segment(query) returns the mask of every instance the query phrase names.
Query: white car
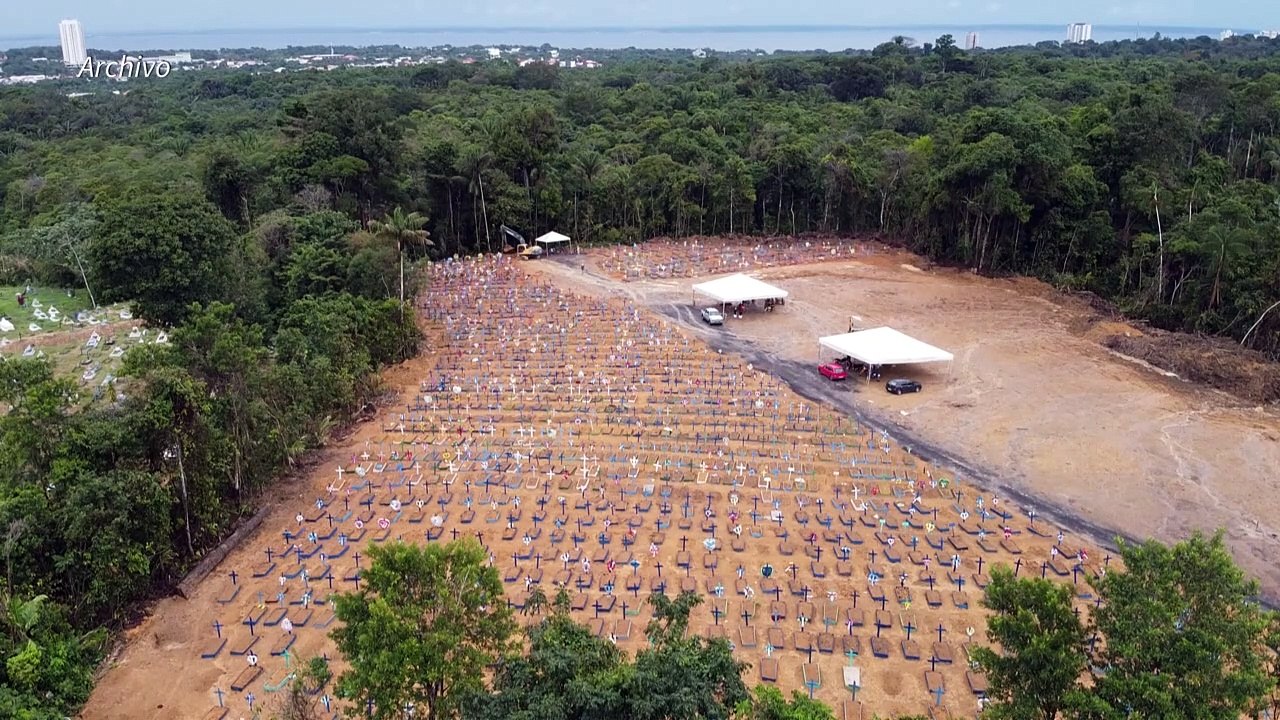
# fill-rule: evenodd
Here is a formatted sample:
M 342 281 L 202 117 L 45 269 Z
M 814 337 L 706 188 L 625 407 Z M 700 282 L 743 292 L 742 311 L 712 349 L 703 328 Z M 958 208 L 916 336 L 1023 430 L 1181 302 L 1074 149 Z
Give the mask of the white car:
M 704 308 L 701 312 L 702 319 L 710 325 L 723 325 L 724 321 L 724 316 L 718 308 Z

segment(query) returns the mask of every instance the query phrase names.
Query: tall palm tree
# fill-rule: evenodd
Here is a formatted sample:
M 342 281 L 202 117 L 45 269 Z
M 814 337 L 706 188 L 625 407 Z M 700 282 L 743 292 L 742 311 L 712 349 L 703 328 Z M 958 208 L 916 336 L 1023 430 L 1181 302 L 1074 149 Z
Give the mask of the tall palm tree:
M 429 247 L 433 245 L 429 237 L 429 232 L 423 228 L 427 221 L 426 217 L 417 212 L 406 213 L 398 206 L 382 220 L 370 223 L 371 230 L 377 235 L 396 242 L 400 266 L 400 303 L 405 303 L 404 256 L 405 247 L 409 245 L 418 245 Z
M 468 147 L 463 153 L 460 159 L 459 168 L 463 176 L 467 178 L 468 186 L 473 198 L 479 196 L 485 230 L 486 248 L 488 252 L 492 252 L 489 224 L 484 192 L 483 174 L 492 164 L 495 158 L 492 154 L 475 147 Z
M 594 216 L 593 209 L 594 185 L 604 166 L 604 161 L 601 155 L 594 151 L 587 151 L 578 157 L 574 162 L 574 170 L 580 182 L 581 190 L 585 196 L 587 207 L 587 233 L 578 232 L 577 223 L 577 212 L 578 190 L 575 188 L 575 234 L 584 240 L 588 238 L 593 224 Z

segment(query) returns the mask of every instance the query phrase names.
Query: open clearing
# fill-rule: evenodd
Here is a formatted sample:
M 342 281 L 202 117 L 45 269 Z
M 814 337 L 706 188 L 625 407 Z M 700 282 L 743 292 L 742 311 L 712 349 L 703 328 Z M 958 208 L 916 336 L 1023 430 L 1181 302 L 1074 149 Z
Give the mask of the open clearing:
M 354 589 L 362 547 L 392 538 L 421 542 L 477 535 L 489 548 L 517 608 L 530 582 L 568 585 L 581 620 L 630 651 L 642 648 L 649 592 L 687 588 L 705 595 L 692 629 L 732 640 L 749 680 L 813 691 L 845 717 L 858 717 L 841 676 L 850 661 L 861 667 L 866 716 L 942 711 L 973 718 L 981 679 L 966 674 L 965 645 L 985 632 L 978 600 L 991 562 L 1016 563 L 1021 571 L 1077 583 L 1079 607 L 1092 608 L 1085 580 L 1108 561 L 1096 544 L 1116 532 L 1176 539 L 1192 528 L 1226 526 L 1238 558 L 1274 591 L 1278 577 L 1260 559 L 1273 549 L 1271 478 L 1253 479 L 1277 464 L 1276 419 L 1117 357 L 1097 341 L 1113 331 L 1035 283 L 986 280 L 948 271 L 924 271 L 912 257 L 860 246 L 853 257 L 759 271 L 793 293 L 784 308 L 709 328 L 698 323 L 685 278 L 645 277 L 627 283 L 605 275 L 604 253 L 556 261 L 473 260 L 434 266 L 425 303 L 429 352 L 386 374 L 401 400 L 328 452 L 312 475 L 277 488 L 270 516 L 187 598 L 167 598 L 135 629 L 94 692 L 83 718 L 214 718 L 220 690 L 232 718 L 273 703 L 294 659 L 332 653 L 329 593 Z M 957 354 L 953 369 L 905 370 L 926 385 L 917 396 L 888 397 L 881 384 L 831 383 L 816 375 L 817 336 L 846 331 L 852 314 L 863 327 L 889 324 Z M 670 267 L 661 245 L 632 261 Z M 262 673 L 246 673 L 246 649 L 258 653 Z
M 694 327 L 717 348 L 736 352 L 778 371 L 819 397 L 845 398 L 875 423 L 900 427 L 919 443 L 962 463 L 985 485 L 1001 488 L 1103 533 L 1175 541 L 1195 530 L 1223 529 L 1239 563 L 1261 581 L 1268 600 L 1280 601 L 1280 567 L 1273 562 L 1280 549 L 1280 482 L 1269 473 L 1280 464 L 1280 418 L 1274 406 L 1260 407 L 1181 380 L 1103 346 L 1108 336 L 1140 335 L 1137 329 L 1102 318 L 1082 300 L 1067 297 L 1034 280 L 987 279 L 951 269 L 920 270 L 921 258 L 879 246 L 862 244 L 857 259 L 762 269 L 752 274 L 792 292 L 785 308 L 773 314 L 754 312 L 717 330 L 700 325 L 687 287 L 702 278 L 618 281 L 595 272 L 588 276 L 558 264 L 556 275 L 576 287 L 614 290 Z M 885 380 L 898 375 L 923 381 L 924 393 L 899 397 L 885 394 L 882 383 L 845 388 L 821 381 L 813 367 L 820 357 L 816 337 L 847 332 L 851 315 L 861 329 L 889 325 L 956 354 L 950 377 L 945 365 L 887 370 Z

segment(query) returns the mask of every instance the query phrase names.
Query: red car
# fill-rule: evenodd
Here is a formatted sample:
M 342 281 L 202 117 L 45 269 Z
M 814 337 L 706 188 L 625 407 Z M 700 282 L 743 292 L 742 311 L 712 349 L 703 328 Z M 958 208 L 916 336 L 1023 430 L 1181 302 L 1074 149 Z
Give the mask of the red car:
M 834 381 L 842 380 L 846 379 L 847 375 L 846 369 L 840 364 L 836 362 L 822 364 L 817 367 L 820 374 Z

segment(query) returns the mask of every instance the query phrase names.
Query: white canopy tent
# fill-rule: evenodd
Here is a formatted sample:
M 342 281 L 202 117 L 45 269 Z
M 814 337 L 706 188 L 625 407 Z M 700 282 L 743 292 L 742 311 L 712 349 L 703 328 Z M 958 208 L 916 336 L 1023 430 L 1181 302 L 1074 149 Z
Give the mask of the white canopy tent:
M 937 362 L 951 362 L 955 359 L 953 354 L 888 327 L 877 328 L 819 338 L 820 346 L 868 365 L 898 365 Z
M 569 237 L 554 231 L 551 231 L 535 239 L 535 243 L 546 245 L 558 244 L 571 241 Z
M 734 304 L 758 300 L 782 300 L 789 296 L 788 292 L 757 279 L 743 274 L 736 274 L 691 286 L 695 295 L 700 294 L 706 296 L 722 304 Z

